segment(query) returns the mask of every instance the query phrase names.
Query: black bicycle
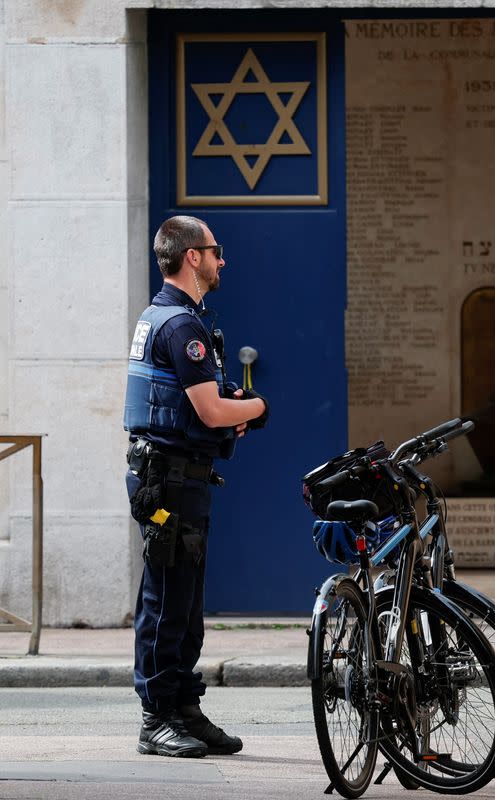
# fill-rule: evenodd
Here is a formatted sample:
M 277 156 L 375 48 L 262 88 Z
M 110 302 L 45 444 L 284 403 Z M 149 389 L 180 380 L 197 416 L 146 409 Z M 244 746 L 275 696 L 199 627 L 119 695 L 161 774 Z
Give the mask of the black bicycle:
M 370 570 L 369 521 L 380 516 L 379 508 L 370 500 L 332 501 L 328 507 L 327 534 L 335 542 L 338 538 L 346 563 L 359 563 L 359 571 L 352 579 L 346 575 L 333 576 L 324 583 L 316 601 L 310 633 L 308 672 L 312 685 L 314 718 L 321 754 L 333 787 L 346 797 L 359 797 L 371 782 L 379 747 L 390 761 L 405 784 L 413 788 L 418 784 L 434 791 L 452 794 L 472 792 L 486 784 L 492 777 L 495 766 L 495 673 L 492 648 L 480 631 L 455 603 L 437 591 L 413 584 L 416 565 L 424 556 L 424 544 L 418 526 L 410 484 L 396 466 L 405 451 L 400 448 L 380 460 L 365 454 L 353 458 L 352 466 L 320 481 L 326 491 L 350 482 L 377 481 L 394 496 L 399 525 L 382 548 L 383 558 L 400 548 L 394 584 L 375 592 Z M 458 419 L 422 435 L 422 442 L 451 439 L 461 434 Z M 348 556 L 353 533 L 354 558 Z M 380 546 L 371 558 L 379 558 Z
M 427 515 L 419 529 L 420 537 L 428 542 L 422 557 L 416 563 L 413 578 L 414 583 L 430 589 L 438 589 L 447 597 L 456 603 L 463 611 L 480 629 L 493 647 L 495 640 L 495 603 L 489 598 L 473 588 L 456 580 L 454 554 L 449 546 L 446 522 L 446 505 L 442 500 L 441 492 L 429 476 L 415 469 L 420 463 L 445 451 L 446 446 L 442 439 L 425 442 L 420 436 L 401 446 L 402 453 L 407 452 L 407 458 L 399 461 L 398 466 L 418 495 L 425 497 Z M 371 558 L 371 564 L 377 564 L 386 559 L 389 563 L 389 568 L 380 574 L 374 583 L 375 592 L 387 585 L 394 585 L 397 563 L 389 549 L 385 547 L 378 550 Z M 417 789 L 419 784 L 406 778 L 399 771 L 395 770 L 400 781 L 406 789 Z M 458 420 L 459 435 L 468 433 L 474 427 L 472 422 Z M 380 784 L 394 765 L 387 761 L 382 772 L 375 782 Z

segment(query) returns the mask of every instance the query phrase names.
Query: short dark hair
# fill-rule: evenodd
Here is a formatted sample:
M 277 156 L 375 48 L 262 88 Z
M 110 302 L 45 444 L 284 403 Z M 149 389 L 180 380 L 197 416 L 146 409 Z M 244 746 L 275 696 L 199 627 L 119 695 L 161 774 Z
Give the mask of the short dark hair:
M 154 248 L 160 270 L 164 278 L 169 275 L 175 274 L 180 270 L 185 250 L 196 245 L 204 245 L 206 240 L 204 228 L 207 224 L 199 219 L 191 216 L 179 215 L 170 218 L 163 222 L 155 235 Z

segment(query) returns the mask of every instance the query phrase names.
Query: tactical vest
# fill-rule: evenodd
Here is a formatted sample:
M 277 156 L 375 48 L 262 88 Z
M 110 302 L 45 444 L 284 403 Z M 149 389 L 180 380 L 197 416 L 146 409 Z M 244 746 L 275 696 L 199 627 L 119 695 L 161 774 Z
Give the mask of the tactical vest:
M 210 446 L 216 443 L 219 447 L 219 456 L 223 458 L 231 458 L 235 447 L 235 435 L 233 427 L 210 428 L 202 423 L 173 369 L 158 368 L 152 361 L 152 350 L 155 339 L 164 324 L 177 315 L 187 313 L 197 318 L 194 311 L 183 306 L 155 306 L 151 305 L 142 314 L 137 324 L 130 350 L 127 388 L 124 415 L 124 428 L 132 433 L 139 434 L 151 433 L 159 436 L 176 435 L 183 435 L 186 444 L 201 449 L 202 444 Z M 216 364 L 215 375 L 221 397 L 224 393 L 222 370 Z

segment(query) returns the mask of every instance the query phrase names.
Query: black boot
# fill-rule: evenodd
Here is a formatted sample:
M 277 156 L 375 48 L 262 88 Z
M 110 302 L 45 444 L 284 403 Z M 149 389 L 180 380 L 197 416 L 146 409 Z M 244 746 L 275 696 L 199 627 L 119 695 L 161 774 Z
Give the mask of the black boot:
M 227 735 L 222 729 L 212 723 L 201 711 L 199 705 L 194 705 L 190 706 L 182 706 L 181 713 L 184 724 L 189 734 L 199 739 L 207 745 L 208 749 L 208 754 L 232 754 L 241 751 L 244 744 L 239 737 Z
M 208 751 L 207 745 L 193 736 L 189 734 L 181 717 L 176 710 L 154 713 L 142 710 L 143 724 L 141 730 L 137 749 L 139 753 L 166 756 L 188 757 L 197 758 L 204 757 Z

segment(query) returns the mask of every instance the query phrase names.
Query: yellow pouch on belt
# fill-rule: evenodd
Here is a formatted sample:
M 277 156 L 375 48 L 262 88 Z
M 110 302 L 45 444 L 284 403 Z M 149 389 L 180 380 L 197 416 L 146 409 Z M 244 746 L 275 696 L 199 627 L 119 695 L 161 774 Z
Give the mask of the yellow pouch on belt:
M 156 510 L 154 514 L 150 518 L 151 521 L 160 525 L 164 525 L 169 517 L 171 512 L 169 512 L 162 508 Z

